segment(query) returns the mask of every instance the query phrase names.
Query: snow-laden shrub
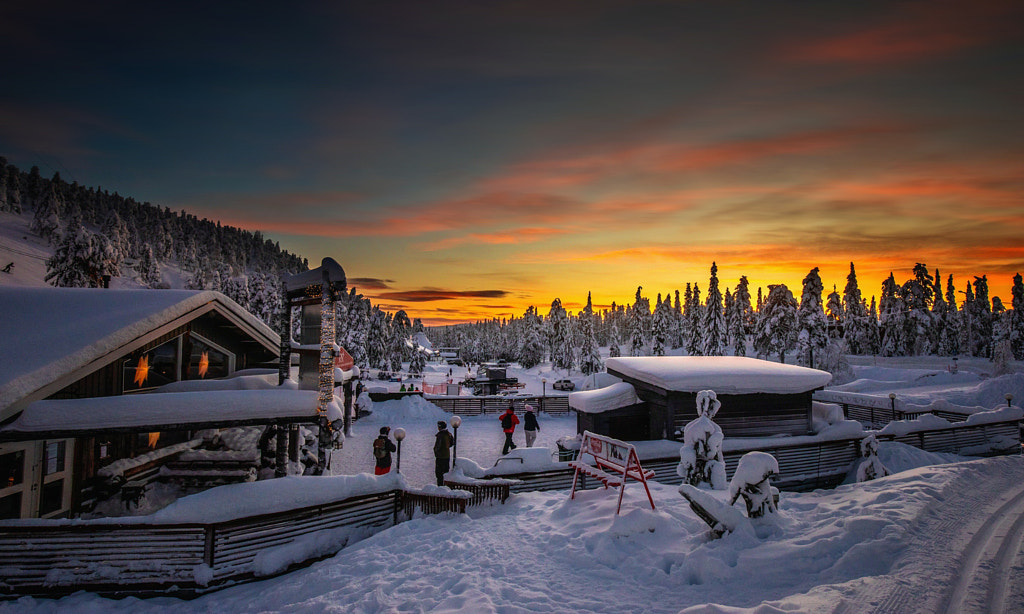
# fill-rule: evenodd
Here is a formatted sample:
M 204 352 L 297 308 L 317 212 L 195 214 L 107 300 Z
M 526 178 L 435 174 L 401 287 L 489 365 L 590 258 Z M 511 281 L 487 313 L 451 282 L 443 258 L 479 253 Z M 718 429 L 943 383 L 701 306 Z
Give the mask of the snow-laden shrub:
M 889 471 L 882 463 L 878 456 L 878 442 L 873 434 L 863 439 L 860 446 L 862 459 L 858 467 L 856 481 L 859 483 L 890 475 Z
M 684 442 L 680 450 L 680 462 L 677 468 L 677 473 L 686 483 L 696 486 L 706 484 L 716 490 L 724 490 L 726 486 L 726 475 L 724 458 L 721 450 L 724 437 L 722 429 L 712 420 L 722 405 L 714 391 L 706 390 L 698 393 L 696 402 L 698 418 L 688 423 L 684 428 L 683 436 Z
M 748 518 L 756 518 L 777 511 L 775 503 L 773 490 L 770 484 L 770 477 L 779 473 L 778 461 L 771 455 L 767 453 L 754 451 L 746 454 L 740 459 L 733 477 L 729 485 L 730 505 L 734 504 L 741 496 L 745 501 Z
M 820 362 L 817 366 L 820 370 L 826 371 L 834 375 L 830 384 L 834 386 L 852 382 L 856 377 L 850 364 L 847 359 L 848 347 L 846 341 L 842 339 L 831 339 L 828 344 L 824 349 Z
M 996 344 L 993 353 L 993 376 L 997 377 L 1011 373 L 1014 371 L 1013 365 L 1014 359 L 1011 342 L 1008 338 Z

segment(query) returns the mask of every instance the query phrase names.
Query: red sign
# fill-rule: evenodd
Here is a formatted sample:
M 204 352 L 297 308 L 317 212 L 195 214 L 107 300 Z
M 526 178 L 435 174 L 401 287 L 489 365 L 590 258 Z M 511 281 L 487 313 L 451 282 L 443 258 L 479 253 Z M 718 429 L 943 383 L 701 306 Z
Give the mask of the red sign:
M 339 347 L 339 352 L 334 361 L 334 366 L 341 369 L 343 371 L 349 371 L 354 365 L 354 359 L 343 347 Z

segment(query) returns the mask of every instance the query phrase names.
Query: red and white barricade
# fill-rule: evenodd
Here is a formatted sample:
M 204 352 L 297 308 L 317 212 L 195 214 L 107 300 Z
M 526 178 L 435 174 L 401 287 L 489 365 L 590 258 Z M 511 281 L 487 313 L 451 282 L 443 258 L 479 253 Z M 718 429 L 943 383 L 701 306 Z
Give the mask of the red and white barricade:
M 653 511 L 655 507 L 647 482 L 655 476 L 654 470 L 645 471 L 642 467 L 633 445 L 619 440 L 585 431 L 581 445 L 579 459 L 569 463 L 575 470 L 571 495 L 573 500 L 579 477 L 581 473 L 601 481 L 605 487 L 620 487 L 616 516 L 619 513 L 627 479 L 632 479 L 643 484 Z M 593 465 L 583 462 L 587 454 L 595 460 Z

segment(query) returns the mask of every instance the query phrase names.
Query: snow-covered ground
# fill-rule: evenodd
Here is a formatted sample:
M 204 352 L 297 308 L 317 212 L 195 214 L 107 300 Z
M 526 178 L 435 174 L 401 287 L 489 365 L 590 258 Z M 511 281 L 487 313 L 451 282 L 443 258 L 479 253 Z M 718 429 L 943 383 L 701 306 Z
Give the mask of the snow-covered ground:
M 586 491 L 570 502 L 566 491 L 513 495 L 506 504 L 474 508 L 466 515 L 417 518 L 366 539 L 313 566 L 274 579 L 228 588 L 188 602 L 169 598 L 108 600 L 85 592 L 56 601 L 28 598 L 0 604 L 0 612 L 758 612 L 1024 612 L 1024 456 L 977 460 L 928 453 L 900 444 L 882 443 L 879 457 L 894 476 L 812 493 L 782 493 L 779 513 L 749 533 L 735 533 L 714 541 L 674 487 L 652 484 L 657 510 L 651 510 L 639 485 L 628 487 L 621 516 L 615 517 L 615 495 L 603 490 Z M 408 434 L 403 446 L 402 473 L 412 485 L 432 481 L 431 447 L 436 420 L 450 417 L 418 399 L 374 404 L 374 415 L 356 423 L 354 435 L 333 455 L 331 473 L 363 473 L 372 467 L 370 444 L 381 424 L 405 428 Z M 886 395 L 892 390 L 930 403 L 955 390 L 968 405 L 993 406 L 982 401 L 1002 390 L 1024 399 L 1024 385 L 1019 374 L 992 379 L 979 370 L 939 383 L 939 369 L 905 364 L 898 368 L 858 367 L 859 389 Z M 459 454 L 487 467 L 498 457 L 502 441 L 497 416 L 466 417 L 460 430 Z M 542 416 L 539 446 L 552 447 L 556 437 L 576 431 L 574 419 Z

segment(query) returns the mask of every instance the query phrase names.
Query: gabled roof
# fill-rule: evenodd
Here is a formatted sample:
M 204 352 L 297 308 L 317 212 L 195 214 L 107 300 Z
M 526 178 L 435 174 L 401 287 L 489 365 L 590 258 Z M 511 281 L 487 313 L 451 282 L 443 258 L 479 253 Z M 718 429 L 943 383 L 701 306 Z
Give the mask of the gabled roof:
M 752 394 L 756 393 L 795 394 L 810 391 L 827 385 L 833 377 L 828 372 L 797 366 L 744 357 L 665 356 L 661 357 L 625 357 L 609 358 L 606 362 L 607 372 L 648 383 L 668 391 L 685 392 L 697 392 L 703 390 L 712 390 L 720 394 Z
M 156 337 L 208 312 L 216 311 L 274 353 L 279 349 L 279 336 L 239 305 L 219 292 L 175 290 L 117 290 L 101 289 L 0 287 L 0 420 L 6 419 L 33 401 L 42 399 L 91 372 L 144 345 Z

